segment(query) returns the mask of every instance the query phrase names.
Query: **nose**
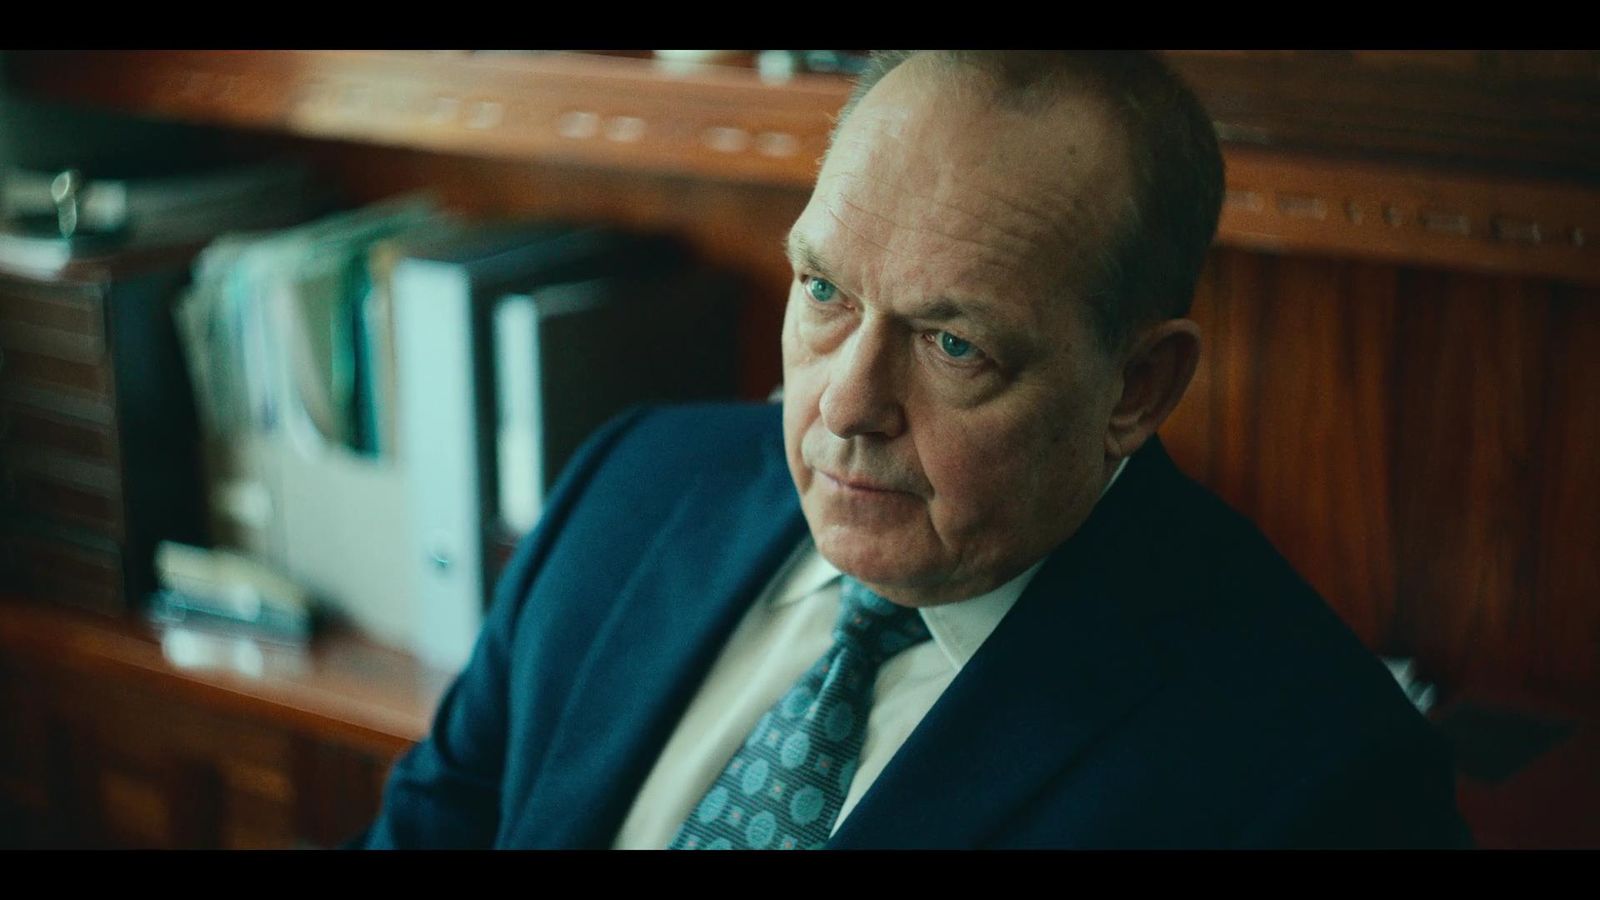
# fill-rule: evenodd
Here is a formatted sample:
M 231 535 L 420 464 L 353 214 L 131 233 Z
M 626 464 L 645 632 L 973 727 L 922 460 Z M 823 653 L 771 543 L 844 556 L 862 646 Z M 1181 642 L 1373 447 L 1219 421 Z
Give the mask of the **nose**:
M 829 369 L 829 382 L 820 399 L 820 415 L 826 427 L 841 439 L 863 436 L 896 437 L 905 430 L 905 417 L 900 395 L 898 361 L 894 352 L 893 336 L 885 325 L 868 320 L 862 323 L 850 337 L 838 347 Z

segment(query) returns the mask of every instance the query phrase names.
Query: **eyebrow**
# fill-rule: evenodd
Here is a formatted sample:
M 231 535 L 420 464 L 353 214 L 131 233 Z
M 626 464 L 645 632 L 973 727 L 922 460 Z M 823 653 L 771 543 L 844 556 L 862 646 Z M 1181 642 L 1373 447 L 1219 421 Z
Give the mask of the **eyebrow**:
M 830 273 L 829 269 L 822 261 L 820 257 L 804 238 L 791 230 L 784 238 L 783 245 L 785 255 L 796 269 L 802 269 L 817 273 L 819 277 L 831 282 L 836 281 Z
M 915 312 L 915 318 L 939 322 L 960 318 L 974 319 L 987 324 L 1000 324 L 1001 320 L 989 313 L 986 304 L 965 304 L 946 298 L 941 297 L 919 306 Z

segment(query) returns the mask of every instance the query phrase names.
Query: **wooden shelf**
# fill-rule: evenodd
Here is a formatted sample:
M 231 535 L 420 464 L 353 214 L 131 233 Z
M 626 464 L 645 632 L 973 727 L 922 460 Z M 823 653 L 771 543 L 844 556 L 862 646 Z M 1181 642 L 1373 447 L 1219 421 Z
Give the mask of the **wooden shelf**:
M 1333 60 L 1306 54 L 1172 52 L 1169 57 L 1215 114 L 1225 144 L 1230 198 L 1221 221 L 1219 244 L 1251 249 L 1363 258 L 1600 284 L 1600 123 L 1592 78 L 1484 78 L 1434 69 L 1397 70 L 1390 59 Z M 850 90 L 845 78 L 805 75 L 774 85 L 747 68 L 710 66 L 675 71 L 651 60 L 559 52 L 530 54 L 443 51 L 74 51 L 9 54 L 10 80 L 34 96 L 172 120 L 426 150 L 466 157 L 520 160 L 804 190 L 811 184 L 835 115 Z
M 151 117 L 401 146 L 482 157 L 527 159 L 804 187 L 812 182 L 835 113 L 849 92 L 843 78 L 801 75 L 780 85 L 766 84 L 748 69 L 708 66 L 678 72 L 649 60 L 567 53 L 514 54 L 411 51 L 123 51 L 19 54 L 11 76 L 26 89 L 54 99 L 116 109 Z
M 0 656 L 46 662 L 54 669 L 107 678 L 114 683 L 140 683 L 213 707 L 322 737 L 369 746 L 396 754 L 424 736 L 451 675 L 423 665 L 406 654 L 384 648 L 344 632 L 319 637 L 308 649 L 184 630 L 168 630 L 131 618 L 108 617 L 9 595 L 0 595 Z
M 1513 276 L 1528 276 L 1591 284 L 1600 283 L 1600 190 L 1584 185 L 1517 176 L 1441 171 L 1416 164 L 1333 158 L 1243 146 L 1227 148 L 1227 193 L 1219 229 L 1218 244 L 1261 251 L 1364 258 L 1404 265 L 1427 265 Z

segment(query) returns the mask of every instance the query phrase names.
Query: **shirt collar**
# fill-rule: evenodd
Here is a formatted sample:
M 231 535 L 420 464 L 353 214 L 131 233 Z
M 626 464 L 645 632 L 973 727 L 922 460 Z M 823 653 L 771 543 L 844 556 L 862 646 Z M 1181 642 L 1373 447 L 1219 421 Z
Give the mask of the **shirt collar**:
M 958 671 L 968 662 L 1013 606 L 1045 561 L 1040 560 L 1024 572 L 997 588 L 975 598 L 923 608 L 919 611 L 930 633 L 953 667 Z
M 783 578 L 783 587 L 772 597 L 773 606 L 782 606 L 799 600 L 811 595 L 827 586 L 842 576 L 841 572 L 817 552 L 811 538 L 806 536 L 787 565 L 790 574 Z

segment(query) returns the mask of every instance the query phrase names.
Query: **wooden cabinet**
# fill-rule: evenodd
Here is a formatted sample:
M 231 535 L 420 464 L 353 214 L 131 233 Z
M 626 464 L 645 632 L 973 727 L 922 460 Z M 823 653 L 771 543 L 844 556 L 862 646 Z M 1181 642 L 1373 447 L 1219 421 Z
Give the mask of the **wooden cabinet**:
M 0 588 L 49 596 L 112 614 L 138 606 L 154 584 L 151 560 L 156 543 L 164 539 L 198 542 L 204 537 L 195 417 L 169 309 L 177 289 L 187 280 L 187 264 L 193 248 L 76 263 L 47 278 L 0 271 Z
M 0 771 L 0 845 L 14 847 L 266 848 L 336 845 L 357 833 L 376 814 L 387 769 L 424 732 L 447 678 L 401 655 L 345 635 L 330 636 L 312 650 L 298 650 L 183 631 L 162 631 L 131 621 L 118 622 L 8 596 L 0 597 Z

